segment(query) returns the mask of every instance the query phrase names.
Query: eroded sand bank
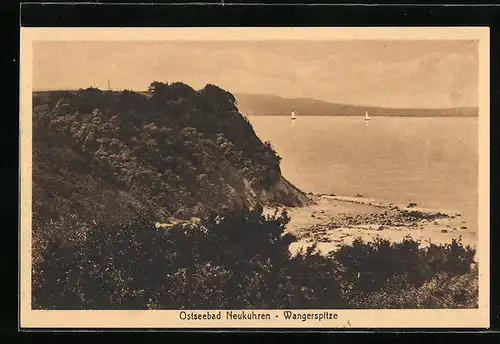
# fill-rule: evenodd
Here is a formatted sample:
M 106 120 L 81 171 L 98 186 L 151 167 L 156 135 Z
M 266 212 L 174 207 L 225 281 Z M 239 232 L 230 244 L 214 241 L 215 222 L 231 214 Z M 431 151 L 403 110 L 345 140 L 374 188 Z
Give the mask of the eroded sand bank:
M 289 249 L 294 253 L 301 247 L 305 248 L 315 244 L 320 252 L 324 254 L 337 249 L 344 244 L 349 244 L 358 237 L 366 241 L 372 241 L 377 237 L 387 239 L 393 242 L 400 242 L 407 236 L 421 240 L 423 247 L 430 242 L 437 244 L 451 243 L 452 239 L 461 239 L 463 245 L 477 246 L 477 228 L 473 228 L 460 214 L 452 212 L 445 212 L 405 205 L 392 203 L 361 197 L 351 197 L 316 195 L 312 195 L 313 204 L 307 206 L 294 208 L 286 208 L 291 219 L 285 230 L 299 238 Z M 265 209 L 271 214 L 275 209 Z

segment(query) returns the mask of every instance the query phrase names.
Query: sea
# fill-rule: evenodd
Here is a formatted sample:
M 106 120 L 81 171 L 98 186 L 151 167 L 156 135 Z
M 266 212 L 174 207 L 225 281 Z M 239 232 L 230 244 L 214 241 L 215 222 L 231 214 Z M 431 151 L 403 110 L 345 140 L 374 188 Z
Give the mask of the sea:
M 281 168 L 283 176 L 300 189 L 307 192 L 352 196 L 356 195 L 399 203 L 416 203 L 419 207 L 459 213 L 470 222 L 477 224 L 478 186 L 478 118 L 400 117 L 372 117 L 371 121 L 365 122 L 363 117 L 321 116 L 304 116 L 292 121 L 289 116 L 254 116 L 247 116 L 259 138 L 264 141 L 270 141 L 273 148 L 282 159 Z

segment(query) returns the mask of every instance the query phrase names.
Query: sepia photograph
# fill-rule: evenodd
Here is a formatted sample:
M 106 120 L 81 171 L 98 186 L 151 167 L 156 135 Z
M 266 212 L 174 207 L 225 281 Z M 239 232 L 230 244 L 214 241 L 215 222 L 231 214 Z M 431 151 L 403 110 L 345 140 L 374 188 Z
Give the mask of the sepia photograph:
M 354 327 L 488 327 L 489 307 L 489 33 L 487 28 L 166 28 L 162 29 L 78 28 L 21 28 L 21 321 L 28 327 Z

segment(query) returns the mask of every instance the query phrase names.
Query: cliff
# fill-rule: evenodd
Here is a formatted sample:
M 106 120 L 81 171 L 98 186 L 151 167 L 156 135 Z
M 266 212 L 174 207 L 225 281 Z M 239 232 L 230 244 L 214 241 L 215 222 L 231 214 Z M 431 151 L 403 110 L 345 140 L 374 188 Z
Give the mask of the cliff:
M 147 213 L 152 220 L 162 222 L 171 218 L 186 219 L 226 208 L 236 208 L 278 204 L 297 207 L 308 202 L 307 196 L 283 178 L 280 169 L 280 158 L 268 142 L 263 143 L 256 135 L 250 123 L 239 112 L 233 94 L 211 84 L 197 91 L 182 83 L 168 84 L 153 82 L 147 94 L 128 91 L 116 92 L 93 89 L 33 93 L 33 204 L 34 228 L 56 227 L 54 223 L 64 224 L 65 229 L 96 221 L 127 222 L 136 212 Z

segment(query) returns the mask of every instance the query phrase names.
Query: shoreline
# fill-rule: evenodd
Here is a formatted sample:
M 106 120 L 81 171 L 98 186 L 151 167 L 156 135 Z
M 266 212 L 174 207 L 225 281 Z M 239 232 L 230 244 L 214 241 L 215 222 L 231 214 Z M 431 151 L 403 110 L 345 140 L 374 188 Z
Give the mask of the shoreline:
M 378 115 L 370 115 L 371 118 L 377 117 L 375 118 L 478 118 L 478 115 L 457 115 L 453 114 L 449 115 L 431 115 L 433 114 L 425 115 L 414 115 L 396 114 L 392 115 L 390 114 Z M 358 117 L 363 118 L 366 116 L 363 114 L 303 114 L 299 117 L 303 118 L 308 117 Z M 246 117 L 290 117 L 290 114 L 247 114 Z
M 359 196 L 344 196 L 308 193 L 308 197 L 312 200 L 312 204 L 299 207 L 278 207 L 278 209 L 286 209 L 291 220 L 287 225 L 285 232 L 292 234 L 297 237 L 297 241 L 290 245 L 291 254 L 296 254 L 301 247 L 305 249 L 315 244 L 318 251 L 322 254 L 337 250 L 343 245 L 350 245 L 357 237 L 366 242 L 372 242 L 377 238 L 386 239 L 392 242 L 401 242 L 405 237 L 409 236 L 415 240 L 420 240 L 422 248 L 428 246 L 430 242 L 434 244 L 450 244 L 453 239 L 460 240 L 466 246 L 477 247 L 477 229 L 470 227 L 469 222 L 462 218 L 462 214 L 455 212 L 444 212 L 433 209 L 423 208 L 415 204 L 401 204 Z M 268 214 L 273 214 L 276 207 L 266 207 L 264 211 Z

